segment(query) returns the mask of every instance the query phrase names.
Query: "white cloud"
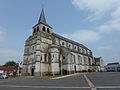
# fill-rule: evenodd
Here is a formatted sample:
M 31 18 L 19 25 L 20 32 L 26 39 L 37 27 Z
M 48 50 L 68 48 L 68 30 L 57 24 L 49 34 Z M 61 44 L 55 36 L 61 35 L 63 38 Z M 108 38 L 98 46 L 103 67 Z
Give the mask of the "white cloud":
M 112 18 L 116 18 L 114 19 L 119 18 L 120 18 L 120 8 L 119 6 L 116 10 L 111 13 Z
M 62 35 L 73 40 L 80 42 L 92 42 L 100 40 L 100 38 L 101 38 L 99 33 L 94 31 L 88 30 L 81 30 L 77 31 L 71 34 L 66 34 L 68 33 Z
M 120 30 L 120 0 L 108 0 L 110 1 L 106 0 L 72 0 L 72 3 L 74 6 L 84 10 L 86 10 L 90 12 L 89 16 L 87 18 L 91 19 L 92 20 L 96 20 L 94 19 L 100 18 L 105 19 L 101 16 L 106 15 L 108 18 L 108 15 L 110 19 L 105 21 L 103 24 L 97 27 L 97 30 L 99 30 L 99 32 L 107 32 L 116 31 Z
M 101 32 L 105 32 L 116 31 L 120 31 L 120 19 L 113 19 L 109 21 L 98 27 L 99 31 Z
M 5 31 L 4 33 L 5 30 L 6 29 L 1 26 L 0 27 L 0 42 L 4 41 L 5 37 Z
M 72 0 L 72 4 L 76 7 L 80 8 L 80 9 L 89 11 L 91 13 L 88 18 L 92 20 L 99 18 L 103 15 L 104 15 L 110 11 L 111 13 L 111 9 L 113 11 L 119 8 L 120 6 L 120 1 L 118 0 L 108 0 L 110 1 L 106 0 Z
M 112 13 L 111 14 L 111 19 L 107 21 L 97 28 L 101 31 L 99 32 L 105 32 L 116 31 L 120 31 L 120 7 L 119 9 Z
M 0 49 L 0 56 L 13 57 L 17 57 L 22 56 L 22 53 L 15 50 L 5 49 Z
M 110 45 L 106 45 L 108 46 L 102 46 L 97 49 L 99 50 L 107 50 L 112 49 L 112 46 Z

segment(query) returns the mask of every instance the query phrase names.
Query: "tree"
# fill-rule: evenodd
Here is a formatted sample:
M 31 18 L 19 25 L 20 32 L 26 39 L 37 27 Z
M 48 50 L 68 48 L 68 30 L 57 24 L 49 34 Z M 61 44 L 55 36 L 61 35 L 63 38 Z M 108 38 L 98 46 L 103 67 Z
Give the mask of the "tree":
M 17 63 L 14 61 L 10 61 L 6 62 L 3 66 L 17 66 Z

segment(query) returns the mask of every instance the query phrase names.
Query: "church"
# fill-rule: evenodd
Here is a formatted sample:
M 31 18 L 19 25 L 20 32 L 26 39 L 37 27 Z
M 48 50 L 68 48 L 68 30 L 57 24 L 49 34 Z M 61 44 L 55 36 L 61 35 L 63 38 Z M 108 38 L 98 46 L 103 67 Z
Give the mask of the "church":
M 84 70 L 92 70 L 94 61 L 92 51 L 85 46 L 81 44 L 69 39 L 62 36 L 54 32 L 53 28 L 48 24 L 47 24 L 44 12 L 44 9 L 42 9 L 38 23 L 34 26 L 32 28 L 33 31 L 31 36 L 29 36 L 25 43 L 24 53 L 23 62 L 23 75 L 26 75 L 39 76 L 51 74 L 51 75 L 62 74 L 68 74 L 80 72 Z

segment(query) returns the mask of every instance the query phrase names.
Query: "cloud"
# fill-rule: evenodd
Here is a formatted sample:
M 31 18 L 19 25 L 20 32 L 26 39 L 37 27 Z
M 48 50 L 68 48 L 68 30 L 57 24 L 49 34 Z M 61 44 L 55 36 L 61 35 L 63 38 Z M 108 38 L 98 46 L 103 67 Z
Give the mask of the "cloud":
M 66 33 L 62 35 L 65 37 L 76 41 L 84 43 L 82 42 L 94 42 L 100 40 L 101 37 L 99 33 L 91 30 L 79 30 L 77 31 L 73 32 L 75 33 L 70 34 Z
M 110 45 L 106 46 L 102 46 L 97 49 L 99 50 L 107 50 L 112 49 L 112 46 Z
M 120 18 L 120 7 L 118 8 L 114 11 L 111 13 L 112 18 L 117 19 L 115 18 Z
M 120 19 L 113 19 L 109 21 L 108 21 L 102 25 L 98 27 L 98 30 L 101 32 L 107 32 L 116 31 L 120 31 Z
M 115 10 L 120 7 L 120 1 L 118 0 L 108 0 L 110 1 L 106 0 L 72 0 L 72 4 L 76 7 L 82 10 L 85 10 L 90 12 L 90 16 L 89 14 L 88 19 L 94 20 L 100 18 L 104 15 L 106 15 L 106 13 L 108 13 L 109 11 L 109 13 Z
M 0 42 L 4 41 L 5 37 L 5 31 L 4 33 L 5 30 L 6 29 L 1 26 L 0 27 Z
M 15 50 L 5 49 L 0 49 L 0 56 L 9 57 L 17 57 L 22 56 L 22 53 Z
M 104 21 L 100 26 L 97 26 L 96 30 L 99 30 L 99 32 L 109 32 L 116 31 L 120 31 L 120 0 L 108 0 L 110 1 L 106 0 L 72 0 L 72 4 L 76 7 L 81 9 L 82 10 L 87 10 L 85 11 L 90 12 L 87 18 L 87 19 L 91 20 L 95 20 L 99 18 L 105 19 L 107 17 L 105 16 L 109 17 L 109 19 Z M 93 29 L 95 29 L 94 27 Z M 103 17 L 104 16 L 106 17 Z
M 97 28 L 101 31 L 99 32 L 107 32 L 116 31 L 120 31 L 120 8 L 118 8 L 113 12 L 111 14 L 111 19 L 107 21 Z

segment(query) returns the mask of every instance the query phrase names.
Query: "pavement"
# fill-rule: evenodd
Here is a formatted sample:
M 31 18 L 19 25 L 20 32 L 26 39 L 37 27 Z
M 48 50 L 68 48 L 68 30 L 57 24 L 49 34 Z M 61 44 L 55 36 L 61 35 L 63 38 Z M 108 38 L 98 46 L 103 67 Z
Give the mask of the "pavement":
M 14 78 L 4 79 L 0 79 L 0 90 L 120 90 L 120 72 L 101 72 L 97 73 L 81 74 L 76 74 L 67 76 L 65 77 L 53 79 L 41 79 L 30 77 Z

